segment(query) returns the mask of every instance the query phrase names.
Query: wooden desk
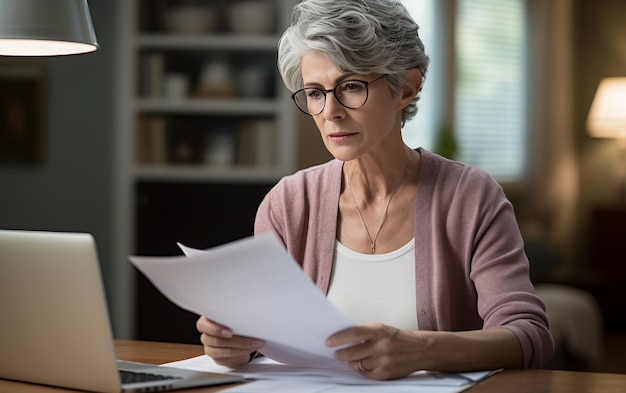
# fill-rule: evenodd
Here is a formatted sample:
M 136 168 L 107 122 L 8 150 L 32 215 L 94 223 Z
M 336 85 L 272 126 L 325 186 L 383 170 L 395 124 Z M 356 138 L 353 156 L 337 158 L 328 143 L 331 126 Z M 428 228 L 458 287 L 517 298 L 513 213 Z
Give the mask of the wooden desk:
M 543 370 L 506 370 L 491 377 L 468 390 L 469 393 L 621 393 L 626 392 L 626 375 Z M 180 360 L 196 356 L 203 353 L 201 345 L 177 344 L 116 340 L 118 359 L 158 364 Z M 67 392 L 67 390 L 4 380 L 0 380 L 0 393 L 46 393 Z M 228 385 L 185 390 L 185 392 L 209 393 L 218 392 Z

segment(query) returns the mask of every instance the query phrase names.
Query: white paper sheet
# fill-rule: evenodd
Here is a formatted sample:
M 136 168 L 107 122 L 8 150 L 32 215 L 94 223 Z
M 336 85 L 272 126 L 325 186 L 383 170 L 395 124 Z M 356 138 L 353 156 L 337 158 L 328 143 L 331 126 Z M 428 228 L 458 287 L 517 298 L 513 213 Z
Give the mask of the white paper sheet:
M 263 354 L 281 363 L 309 367 L 348 369 L 347 364 L 334 359 L 334 349 L 325 346 L 325 340 L 334 333 L 354 325 L 351 321 L 336 309 L 306 275 L 286 251 L 274 234 L 269 233 L 256 237 L 250 237 L 200 252 L 186 249 L 190 256 L 164 257 L 129 257 L 130 261 L 168 298 L 180 307 L 230 327 L 235 334 L 265 339 L 265 346 L 260 350 Z
M 471 387 L 429 386 L 397 385 L 385 386 L 375 385 L 371 386 L 357 385 L 343 385 L 316 383 L 312 383 L 308 381 L 297 381 L 261 380 L 238 385 L 235 387 L 224 390 L 223 393 L 263 393 L 267 392 L 278 393 L 381 393 L 459 393 Z
M 463 391 L 470 387 L 428 386 L 400 385 L 385 386 L 375 385 L 370 386 L 358 385 L 340 385 L 291 380 L 286 381 L 278 380 L 260 380 L 238 385 L 234 387 L 224 390 L 223 393 L 264 393 L 268 392 L 277 393 L 380 393 L 458 393 Z
M 465 390 L 494 373 L 494 371 L 485 371 L 456 374 L 443 374 L 435 372 L 418 371 L 403 379 L 384 381 L 372 380 L 352 371 L 298 367 L 281 364 L 267 358 L 258 358 L 246 365 L 233 369 L 218 365 L 209 357 L 205 355 L 166 364 L 166 366 L 201 371 L 224 373 L 233 373 L 254 381 L 248 384 L 236 386 L 227 392 L 236 393 L 269 391 L 276 392 L 290 390 L 304 393 L 331 392 L 335 393 L 346 392 L 370 392 L 375 393 L 392 392 L 396 393 L 405 392 L 453 393 Z M 464 378 L 470 378 L 471 382 Z

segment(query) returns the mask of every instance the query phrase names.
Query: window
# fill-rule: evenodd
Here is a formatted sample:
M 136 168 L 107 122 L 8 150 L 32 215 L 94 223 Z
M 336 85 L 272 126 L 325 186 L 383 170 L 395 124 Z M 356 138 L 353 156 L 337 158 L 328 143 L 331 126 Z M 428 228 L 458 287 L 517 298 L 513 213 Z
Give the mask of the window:
M 524 159 L 526 150 L 525 113 L 524 15 L 523 0 L 460 0 L 457 7 L 456 54 L 455 116 L 454 121 L 460 160 L 467 163 L 484 169 L 500 181 L 519 181 L 524 175 Z
M 425 83 L 418 102 L 418 112 L 415 118 L 405 124 L 403 131 L 403 137 L 408 146 L 415 148 L 421 146 L 431 151 L 434 145 L 435 130 L 438 126 L 440 116 L 437 104 L 440 93 L 439 85 L 436 81 L 440 70 L 436 64 L 439 57 L 440 45 L 436 45 L 435 39 L 436 35 L 435 29 L 436 25 L 435 7 L 438 0 L 404 0 L 403 3 L 418 24 L 420 37 L 424 44 L 427 54 L 430 58 L 430 64 Z
M 527 148 L 526 99 L 527 77 L 525 71 L 526 46 L 525 31 L 525 0 L 456 0 L 455 15 L 445 15 L 448 9 L 433 7 L 444 7 L 445 2 L 433 0 L 404 1 L 422 29 L 423 37 L 431 62 L 416 119 L 405 126 L 404 135 L 408 144 L 433 150 L 436 132 L 446 123 L 452 123 L 457 144 L 457 159 L 468 164 L 484 169 L 501 182 L 515 182 L 524 180 Z M 432 26 L 439 20 L 443 21 L 439 25 L 445 25 L 445 20 L 454 21 L 454 36 L 438 45 L 432 38 L 434 33 L 428 30 L 428 26 Z M 453 59 L 444 65 L 441 45 L 454 45 Z M 442 69 L 445 74 L 450 62 L 456 67 L 447 73 L 454 78 L 437 75 Z M 452 110 L 435 108 L 449 101 Z M 451 97 L 438 97 L 435 92 L 450 92 Z M 452 78 L 455 82 L 452 88 L 445 86 Z

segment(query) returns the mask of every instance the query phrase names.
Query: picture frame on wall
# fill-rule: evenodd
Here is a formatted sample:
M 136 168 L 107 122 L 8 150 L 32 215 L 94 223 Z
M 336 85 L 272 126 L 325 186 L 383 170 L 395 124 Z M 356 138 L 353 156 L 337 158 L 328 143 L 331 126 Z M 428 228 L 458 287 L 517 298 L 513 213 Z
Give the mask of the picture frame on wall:
M 0 58 L 0 164 L 9 163 L 40 163 L 44 161 L 45 135 L 45 104 L 46 70 L 45 62 L 29 59 Z

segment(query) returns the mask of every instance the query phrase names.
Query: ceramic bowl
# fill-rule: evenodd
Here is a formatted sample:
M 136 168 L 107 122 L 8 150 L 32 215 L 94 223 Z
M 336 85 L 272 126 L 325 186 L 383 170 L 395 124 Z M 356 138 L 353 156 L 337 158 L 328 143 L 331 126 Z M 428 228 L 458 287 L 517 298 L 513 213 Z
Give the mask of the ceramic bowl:
M 168 11 L 165 19 L 168 31 L 177 34 L 205 34 L 214 30 L 217 22 L 217 14 L 215 10 L 206 6 L 199 6 L 188 5 L 170 8 Z
M 232 4 L 228 9 L 227 19 L 229 28 L 233 33 L 240 34 L 267 34 L 273 31 L 275 20 L 275 16 L 273 7 L 271 3 L 267 1 L 257 0 L 252 1 L 247 0 Z

